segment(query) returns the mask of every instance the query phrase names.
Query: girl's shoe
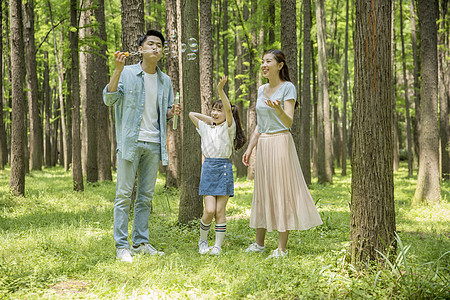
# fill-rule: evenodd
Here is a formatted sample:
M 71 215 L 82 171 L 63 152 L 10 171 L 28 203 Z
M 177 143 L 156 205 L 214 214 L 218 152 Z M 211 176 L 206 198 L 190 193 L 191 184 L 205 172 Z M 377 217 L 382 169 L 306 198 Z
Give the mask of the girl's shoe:
M 272 254 L 267 257 L 266 259 L 275 258 L 280 258 L 284 257 L 288 255 L 288 250 L 285 251 L 287 252 L 283 252 L 281 249 L 277 248 L 278 249 L 273 250 Z
M 200 239 L 198 243 L 199 249 L 199 253 L 202 254 L 206 254 L 210 250 L 208 245 L 208 241 L 206 240 L 202 240 Z
M 252 244 L 244 251 L 248 253 L 250 252 L 257 253 L 264 252 L 266 250 L 265 246 L 262 246 L 258 245 L 256 242 Z
M 220 247 L 214 245 L 214 247 L 213 245 L 210 249 L 210 255 L 214 256 L 213 255 L 217 256 L 220 255 L 221 249 Z

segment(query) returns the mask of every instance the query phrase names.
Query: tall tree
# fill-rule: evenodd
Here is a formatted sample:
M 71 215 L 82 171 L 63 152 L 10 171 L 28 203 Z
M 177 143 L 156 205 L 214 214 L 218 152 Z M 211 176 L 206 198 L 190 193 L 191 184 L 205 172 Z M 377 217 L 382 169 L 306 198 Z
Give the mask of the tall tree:
M 79 61 L 78 38 L 78 31 L 79 27 L 78 20 L 78 0 L 70 0 L 70 22 L 69 39 L 71 47 L 71 84 L 72 112 L 72 165 L 73 187 L 74 191 L 83 191 L 84 187 L 81 158 L 81 148 L 80 125 L 80 96 L 79 73 Z
M 341 167 L 342 177 L 347 175 L 346 168 L 347 170 L 347 114 L 348 92 L 348 48 L 349 16 L 349 0 L 346 0 L 346 17 L 345 34 L 344 57 L 344 66 L 343 89 L 343 98 L 342 123 L 342 148 Z
M 121 0 L 121 5 L 122 17 L 121 21 L 122 27 L 122 37 L 121 35 L 122 49 L 124 51 L 135 51 L 138 47 L 137 42 L 140 36 L 142 36 L 145 32 L 144 0 Z M 140 61 L 140 57 L 136 56 L 130 56 L 125 63 L 130 64 L 135 64 Z
M 52 120 L 51 112 L 52 104 L 49 77 L 50 77 L 49 72 L 50 74 L 48 59 L 48 52 L 44 50 L 44 68 L 42 86 L 42 100 L 44 103 L 45 125 L 44 129 L 45 133 L 44 153 L 45 161 L 45 166 L 48 167 L 54 166 L 54 162 L 52 158 L 52 135 L 51 118 Z M 53 147 L 57 147 L 54 144 Z
M 333 162 L 332 153 L 332 144 L 330 116 L 329 87 L 327 65 L 326 40 L 326 30 L 324 7 L 324 0 L 316 0 L 316 18 L 318 55 L 318 100 L 317 109 L 318 137 L 318 149 L 319 153 L 318 162 L 318 170 L 319 182 L 323 183 L 327 182 L 332 183 L 332 166 Z
M 411 23 L 411 42 L 413 51 L 414 73 L 414 93 L 413 91 L 415 113 L 415 117 L 413 121 L 414 133 L 413 137 L 414 141 L 414 147 L 416 156 L 418 159 L 420 151 L 418 139 L 420 128 L 420 87 L 419 74 L 420 70 L 419 61 L 419 57 L 417 47 L 416 28 L 415 5 L 416 0 L 411 0 L 410 6 L 410 10 L 411 16 L 410 15 Z
M 283 17 L 281 21 L 280 39 L 281 41 L 281 49 L 284 53 L 286 57 L 286 62 L 288 67 L 291 80 L 297 91 L 297 97 L 296 101 L 299 101 L 298 96 L 299 92 L 298 85 L 298 71 L 297 67 L 298 63 L 297 55 L 298 55 L 296 20 L 297 19 L 296 14 L 297 13 L 295 0 L 281 0 L 281 10 L 283 13 Z M 304 138 L 301 134 L 300 114 L 297 108 L 295 110 L 293 124 L 291 130 L 296 147 L 297 150 L 300 150 L 300 145 L 304 142 Z M 300 159 L 302 155 L 298 155 Z
M 179 211 L 178 222 L 186 224 L 192 220 L 201 216 L 203 209 L 202 200 L 198 193 L 198 189 L 200 180 L 201 164 L 201 150 L 200 138 L 195 129 L 194 125 L 189 120 L 188 112 L 193 111 L 201 111 L 200 94 L 200 74 L 198 60 L 187 60 L 187 56 L 183 55 L 182 62 L 182 66 L 183 94 L 185 98 L 189 95 L 190 101 L 184 101 L 183 106 L 183 133 L 182 144 L 181 185 Z M 182 41 L 186 41 L 190 38 L 195 38 L 197 41 L 199 37 L 198 10 L 198 0 L 181 0 L 181 25 L 183 29 L 181 35 Z
M 394 194 L 391 128 L 392 124 L 391 105 L 392 97 L 391 88 L 392 78 L 391 55 L 391 0 L 368 1 L 364 0 L 356 0 L 356 20 L 354 38 L 354 95 L 352 137 L 352 158 L 351 224 L 350 228 L 351 244 L 351 262 L 359 266 L 363 266 L 379 257 L 377 251 L 384 253 L 393 245 L 395 228 Z
M 440 197 L 439 154 L 438 123 L 438 99 L 437 94 L 438 80 L 437 76 L 438 72 L 437 47 L 437 27 L 436 23 L 438 8 L 438 0 L 418 0 L 418 13 L 420 28 L 420 33 L 421 45 L 420 49 L 421 65 L 421 83 L 420 122 L 421 122 L 419 134 L 419 169 L 416 189 L 413 201 L 413 205 L 421 203 L 435 204 L 440 202 Z
M 406 121 L 407 150 L 408 164 L 408 172 L 409 176 L 413 176 L 413 166 L 412 137 L 410 111 L 408 87 L 408 82 L 406 74 L 406 63 L 405 46 L 403 30 L 403 14 L 402 3 L 404 2 L 400 0 L 400 28 L 401 42 L 402 56 L 403 76 L 404 90 L 404 94 L 406 117 L 405 121 Z
M 11 52 L 11 71 L 12 87 L 11 91 L 12 95 L 11 132 L 11 160 L 10 183 L 10 187 L 15 195 L 24 196 L 25 190 L 25 154 L 24 152 L 26 143 L 25 130 L 26 100 L 23 89 L 25 81 L 25 68 L 22 9 L 22 0 L 11 0 L 9 4 L 10 26 Z
M 61 126 L 62 132 L 61 131 L 62 143 L 63 146 L 62 149 L 63 165 L 65 170 L 69 170 L 70 159 L 68 153 L 69 155 L 69 141 L 68 132 L 71 132 L 68 129 L 68 123 L 66 110 L 65 106 L 63 89 L 64 76 L 62 68 L 62 55 L 58 51 L 57 42 L 54 23 L 52 9 L 50 1 L 47 1 L 49 12 L 49 16 L 52 30 L 54 51 L 55 56 L 57 73 L 58 77 L 58 93 L 60 105 Z
M 24 4 L 24 36 L 26 55 L 26 72 L 29 113 L 30 127 L 30 170 L 41 170 L 42 166 L 42 157 L 43 153 L 42 144 L 42 138 L 43 140 L 38 94 L 38 88 L 37 69 L 36 56 L 34 16 L 34 0 L 26 0 Z
M 82 57 L 81 65 L 84 84 L 81 89 L 82 105 L 82 112 L 85 126 L 83 126 L 84 134 L 84 141 L 86 152 L 86 178 L 87 182 L 98 182 L 98 140 L 97 127 L 98 120 L 97 115 L 99 103 L 98 99 L 99 95 L 97 85 L 98 77 L 102 75 L 97 74 L 96 57 L 95 50 L 96 46 L 93 41 L 95 34 L 94 30 L 95 22 L 95 0 L 88 0 L 83 4 L 85 5 L 82 17 L 82 21 L 84 38 L 90 41 L 85 47 L 85 52 Z M 103 87 L 107 84 L 105 83 Z
M 166 33 L 171 33 L 172 30 L 178 32 L 177 37 L 175 41 L 169 40 L 169 44 L 170 48 L 178 49 L 178 54 L 176 59 L 166 59 L 166 64 L 167 74 L 171 77 L 174 93 L 180 93 L 179 68 L 179 63 L 180 55 L 183 55 L 178 46 L 180 39 L 178 28 L 177 7 L 177 0 L 166 0 Z M 181 162 L 181 121 L 174 130 L 172 125 L 167 127 L 167 137 L 169 161 L 166 171 L 166 186 L 174 187 L 178 188 L 180 179 L 180 170 L 179 166 Z M 203 47 L 202 44 L 202 38 L 200 41 L 200 50 L 201 52 Z M 206 83 L 202 80 L 201 78 L 201 83 Z M 212 73 L 210 79 L 212 82 Z M 200 20 L 202 23 L 202 18 Z
M 107 73 L 108 75 L 108 64 L 106 51 L 107 49 L 107 39 L 105 19 L 105 9 L 104 0 L 96 0 L 96 6 L 94 10 L 94 14 L 96 22 L 96 26 L 94 28 L 94 32 L 96 48 L 94 60 L 95 62 L 95 85 L 96 89 L 95 96 L 93 100 L 97 102 L 96 106 L 97 108 L 96 122 L 97 126 L 97 148 L 98 170 L 98 179 L 101 181 L 112 180 L 110 153 L 110 140 L 108 128 L 109 109 L 103 102 L 102 96 L 102 91 L 108 82 Z
M 3 111 L 3 72 L 3 45 L 0 50 L 0 169 L 4 169 L 4 168 L 7 163 L 8 156 L 7 143 L 7 139 L 4 120 Z M 0 43 L 3 44 L 3 0 L 0 3 Z
M 222 62 L 223 67 L 224 75 L 227 76 L 229 75 L 228 56 L 229 53 L 228 48 L 229 48 L 228 43 L 228 22 L 229 24 L 228 15 L 228 0 L 222 0 L 223 2 L 223 6 L 222 4 L 223 9 L 222 36 L 223 49 Z M 229 89 L 229 85 L 225 85 L 224 90 L 225 94 L 228 94 Z
M 201 95 L 201 102 L 202 108 L 201 112 L 204 114 L 209 114 L 211 110 L 213 95 L 213 41 L 212 37 L 213 31 L 212 23 L 211 0 L 200 0 L 200 49 L 199 49 L 201 61 L 200 67 Z M 223 37 L 224 42 L 227 37 Z
M 303 0 L 303 45 L 304 49 L 303 56 L 303 78 L 302 93 L 300 111 L 300 120 L 301 124 L 300 129 L 300 136 L 302 141 L 298 147 L 301 167 L 307 184 L 311 184 L 311 156 L 310 152 L 311 144 L 310 142 L 311 138 L 310 130 L 311 118 L 311 58 L 312 54 L 311 37 L 311 0 Z
M 393 141 L 392 139 L 393 147 L 393 168 L 394 172 L 398 170 L 400 162 L 399 153 L 399 128 L 397 119 L 398 111 L 397 113 L 396 88 L 396 82 L 395 59 L 396 48 L 395 35 L 395 1 L 392 1 L 391 4 L 392 7 L 391 12 L 391 42 L 392 46 L 391 51 L 391 63 L 393 70 L 392 82 L 392 86 L 391 90 L 393 99 L 392 104 L 392 123 L 393 121 L 392 129 L 392 133 Z
M 448 10 L 449 1 L 446 0 L 441 1 L 440 14 L 439 46 L 439 100 L 440 122 L 441 154 L 441 170 L 443 180 L 450 180 L 450 143 L 449 141 L 450 137 L 449 114 L 450 95 L 449 78 L 450 76 L 448 72 L 448 62 L 446 59 L 446 54 L 448 54 L 449 48 L 448 40 L 449 36 L 449 28 L 445 21 Z

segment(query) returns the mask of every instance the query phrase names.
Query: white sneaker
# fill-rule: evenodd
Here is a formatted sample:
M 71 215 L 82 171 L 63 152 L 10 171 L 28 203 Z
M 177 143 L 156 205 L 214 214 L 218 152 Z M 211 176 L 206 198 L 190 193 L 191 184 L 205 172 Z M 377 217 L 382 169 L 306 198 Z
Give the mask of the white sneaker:
M 199 253 L 202 254 L 206 254 L 210 250 L 208 245 L 208 241 L 206 240 L 202 240 L 200 239 L 198 243 L 199 249 Z
M 267 257 L 266 259 L 275 258 L 280 258 L 284 257 L 288 255 L 288 250 L 285 251 L 287 252 L 283 252 L 281 249 L 277 248 L 278 249 L 273 250 L 272 254 Z
M 221 249 L 220 247 L 214 245 L 214 247 L 213 245 L 210 249 L 210 255 L 212 256 L 216 256 L 220 255 Z
M 258 245 L 256 242 L 252 244 L 244 251 L 248 253 L 250 252 L 257 253 L 264 252 L 266 250 L 265 246 L 262 246 Z
M 126 262 L 132 262 L 132 258 L 130 250 L 127 248 L 118 248 L 120 249 L 116 249 L 116 258 L 121 261 Z
M 157 251 L 152 245 L 148 244 L 141 244 L 137 248 L 133 247 L 135 246 L 131 247 L 131 251 L 136 254 L 142 254 L 153 255 L 157 255 L 161 256 L 165 253 L 161 251 Z

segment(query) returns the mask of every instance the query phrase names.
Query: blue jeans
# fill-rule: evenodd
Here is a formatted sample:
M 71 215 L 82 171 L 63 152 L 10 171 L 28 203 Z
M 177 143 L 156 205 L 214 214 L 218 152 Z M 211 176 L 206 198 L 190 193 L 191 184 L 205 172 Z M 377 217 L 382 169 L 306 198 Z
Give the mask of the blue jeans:
M 116 244 L 116 248 L 129 248 L 128 235 L 128 224 L 131 201 L 131 197 L 135 181 L 136 171 L 137 173 L 137 187 L 134 214 L 132 237 L 133 245 L 149 242 L 149 219 L 151 208 L 151 203 L 156 182 L 160 159 L 160 145 L 156 143 L 141 142 L 139 140 L 134 161 L 123 160 L 120 150 L 117 154 L 117 172 L 116 195 L 114 207 L 114 237 Z

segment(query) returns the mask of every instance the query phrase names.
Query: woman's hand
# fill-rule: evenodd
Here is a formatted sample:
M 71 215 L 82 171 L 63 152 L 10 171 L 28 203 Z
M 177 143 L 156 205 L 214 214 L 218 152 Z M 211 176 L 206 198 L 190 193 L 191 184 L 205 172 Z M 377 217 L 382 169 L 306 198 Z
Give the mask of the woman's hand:
M 243 154 L 242 158 L 242 162 L 247 168 L 250 164 L 249 161 L 252 153 L 252 149 L 251 148 L 247 148 L 246 152 Z
M 277 114 L 279 114 L 283 112 L 283 106 L 282 108 L 281 103 L 278 99 L 274 102 L 268 99 L 264 103 L 268 106 L 276 110 L 277 112 Z

